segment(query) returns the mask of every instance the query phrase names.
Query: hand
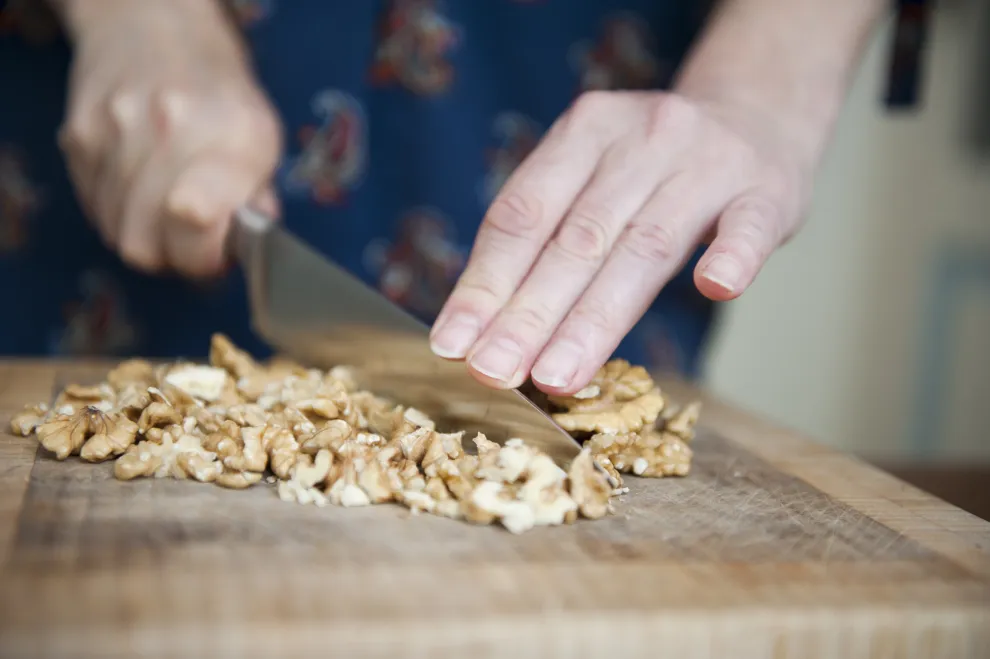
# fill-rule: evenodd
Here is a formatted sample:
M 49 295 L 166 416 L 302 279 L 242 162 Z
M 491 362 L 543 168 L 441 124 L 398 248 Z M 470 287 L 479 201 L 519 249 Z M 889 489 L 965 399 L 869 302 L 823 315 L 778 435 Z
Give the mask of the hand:
M 281 130 L 274 112 L 253 79 L 234 29 L 217 5 L 201 0 L 171 0 L 167 2 L 123 2 L 111 0 L 75 0 L 80 11 L 71 27 L 75 43 L 67 116 L 59 137 L 80 202 L 104 239 L 130 266 L 149 273 L 170 269 L 192 278 L 213 275 L 223 267 L 225 238 L 234 209 L 258 195 L 265 211 L 274 212 L 274 195 L 265 191 L 281 151 Z
M 495 199 L 481 227 L 468 264 L 436 322 L 431 336 L 434 351 L 445 358 L 466 358 L 473 375 L 493 387 L 515 388 L 531 375 L 538 388 L 553 394 L 571 394 L 584 387 L 702 240 L 712 239 L 694 274 L 697 288 L 714 301 L 738 297 L 751 283 L 771 253 L 797 229 L 806 201 L 811 173 L 777 129 L 773 116 L 660 92 L 601 92 L 585 94 L 558 120 L 527 160 L 517 169 Z

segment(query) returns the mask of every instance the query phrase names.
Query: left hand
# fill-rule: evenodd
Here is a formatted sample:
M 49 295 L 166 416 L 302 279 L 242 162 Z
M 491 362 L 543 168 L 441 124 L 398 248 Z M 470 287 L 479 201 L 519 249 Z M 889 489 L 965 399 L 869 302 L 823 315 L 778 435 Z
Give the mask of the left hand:
M 693 276 L 700 292 L 714 301 L 735 299 L 751 284 L 770 254 L 798 229 L 808 199 L 812 168 L 794 139 L 787 138 L 773 114 L 722 102 L 707 102 L 665 92 L 594 92 L 583 95 L 556 123 L 500 191 L 484 219 L 465 270 L 434 325 L 431 338 L 435 353 L 450 359 L 466 359 L 473 375 L 489 386 L 514 389 L 530 377 L 546 393 L 568 395 L 584 387 L 700 243 L 712 239 Z

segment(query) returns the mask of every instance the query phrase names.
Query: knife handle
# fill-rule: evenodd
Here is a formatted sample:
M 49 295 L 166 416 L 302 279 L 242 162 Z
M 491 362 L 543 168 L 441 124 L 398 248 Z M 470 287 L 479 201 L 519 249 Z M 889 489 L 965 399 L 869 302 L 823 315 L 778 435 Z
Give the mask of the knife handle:
M 234 217 L 228 237 L 227 248 L 228 258 L 237 262 L 246 270 L 250 270 L 250 265 L 257 260 L 258 251 L 263 243 L 263 238 L 274 225 L 275 221 L 264 214 L 248 206 L 243 206 L 235 212 Z

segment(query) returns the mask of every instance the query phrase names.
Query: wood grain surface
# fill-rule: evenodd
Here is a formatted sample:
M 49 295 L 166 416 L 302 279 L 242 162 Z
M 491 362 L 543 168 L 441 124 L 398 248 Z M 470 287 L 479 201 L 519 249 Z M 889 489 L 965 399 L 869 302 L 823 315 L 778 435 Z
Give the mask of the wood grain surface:
M 990 524 L 859 462 L 706 397 L 693 472 L 686 479 L 629 480 L 630 489 L 611 518 L 513 535 L 497 527 L 477 527 L 385 506 L 358 509 L 316 508 L 281 502 L 269 485 L 241 492 L 173 480 L 114 481 L 110 466 L 54 461 L 31 440 L 0 435 L 0 657 L 222 656 L 241 657 L 627 657 L 730 658 L 990 657 Z M 99 374 L 101 365 L 0 362 L 0 422 L 27 402 L 49 399 L 55 383 Z M 679 383 L 664 383 L 677 398 L 697 395 Z

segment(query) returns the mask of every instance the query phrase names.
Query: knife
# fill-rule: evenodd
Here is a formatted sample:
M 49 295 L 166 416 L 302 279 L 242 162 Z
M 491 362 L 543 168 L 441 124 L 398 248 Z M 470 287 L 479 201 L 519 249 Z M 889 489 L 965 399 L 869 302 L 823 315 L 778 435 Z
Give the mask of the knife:
M 428 326 L 316 251 L 272 219 L 247 206 L 236 213 L 231 233 L 231 248 L 246 277 L 252 327 L 269 345 L 306 365 L 327 369 L 340 365 L 350 366 L 360 387 L 426 413 L 441 430 L 465 430 L 468 437 L 479 431 L 500 444 L 515 436 L 548 454 L 558 464 L 564 466 L 581 450 L 578 443 L 520 391 L 491 389 L 471 377 L 463 363 L 440 358 L 430 350 Z

